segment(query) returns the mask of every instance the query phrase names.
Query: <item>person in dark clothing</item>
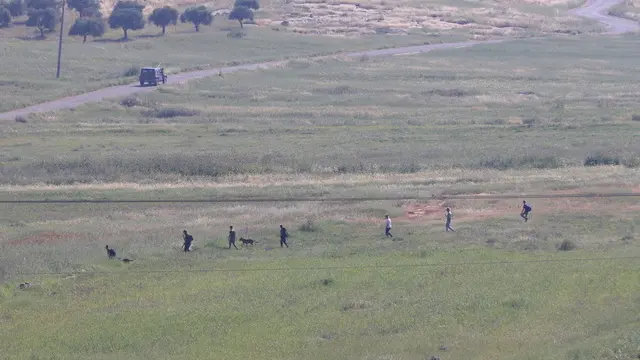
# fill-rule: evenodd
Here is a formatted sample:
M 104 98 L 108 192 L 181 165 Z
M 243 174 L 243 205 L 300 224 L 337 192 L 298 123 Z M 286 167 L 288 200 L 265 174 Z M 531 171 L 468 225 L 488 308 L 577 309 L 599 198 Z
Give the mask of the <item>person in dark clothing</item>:
M 452 213 L 449 207 L 448 209 L 447 207 L 445 217 L 446 215 L 446 231 L 454 231 L 454 230 L 451 226 L 452 217 Z
M 280 244 L 282 248 L 284 244 L 287 248 L 289 247 L 287 243 L 288 234 L 286 228 L 282 225 L 280 225 Z
M 391 233 L 390 232 L 392 227 L 392 223 L 390 218 L 389 215 L 386 215 L 385 218 L 385 236 L 389 237 L 393 237 Z
M 236 232 L 233 228 L 233 226 L 230 226 L 230 229 L 228 237 L 229 247 L 230 250 L 231 246 L 236 247 L 234 248 L 238 249 L 236 245 L 235 246 L 236 236 Z
M 192 235 L 188 234 L 187 230 L 183 230 L 183 235 L 184 245 L 183 243 L 184 252 L 189 252 L 190 250 L 191 245 L 193 241 L 193 239 Z
M 530 213 L 532 209 L 530 205 L 525 202 L 527 201 L 523 200 L 523 205 L 522 210 L 520 215 L 525 221 L 526 222 L 528 221 L 529 213 Z

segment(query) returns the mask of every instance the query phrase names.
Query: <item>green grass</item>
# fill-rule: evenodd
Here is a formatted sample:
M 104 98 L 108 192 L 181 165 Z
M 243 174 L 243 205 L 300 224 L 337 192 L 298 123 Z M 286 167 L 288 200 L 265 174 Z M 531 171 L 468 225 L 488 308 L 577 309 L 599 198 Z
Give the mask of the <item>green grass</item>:
M 166 36 L 160 36 L 160 29 L 149 24 L 142 31 L 130 31 L 130 41 L 122 42 L 123 31 L 109 29 L 103 38 L 91 39 L 84 45 L 81 38 L 64 36 L 61 79 L 56 79 L 57 31 L 48 34 L 44 40 L 37 40 L 33 28 L 24 27 L 25 16 L 14 20 L 15 26 L 0 32 L 0 51 L 3 55 L 3 69 L 0 78 L 4 93 L 0 102 L 0 112 L 18 108 L 111 85 L 133 83 L 139 67 L 161 65 L 170 73 L 242 63 L 301 57 L 352 50 L 376 49 L 385 47 L 458 41 L 465 39 L 518 38 L 543 35 L 572 34 L 600 31 L 598 26 L 590 22 L 566 16 L 566 11 L 575 1 L 555 6 L 517 5 L 510 3 L 483 3 L 470 7 L 466 2 L 446 3 L 455 7 L 443 12 L 441 3 L 417 4 L 405 1 L 390 4 L 374 3 L 369 15 L 357 14 L 348 2 L 343 3 L 350 9 L 342 9 L 339 3 L 325 2 L 324 7 L 330 6 L 344 15 L 329 21 L 322 21 L 328 10 L 317 11 L 307 7 L 317 5 L 298 1 L 290 5 L 266 1 L 257 16 L 258 26 L 247 26 L 243 39 L 235 39 L 228 36 L 230 32 L 237 31 L 237 23 L 226 20 L 223 16 L 217 16 L 212 27 L 204 26 L 199 34 L 188 23 L 169 27 Z M 66 14 L 65 35 L 77 15 L 72 11 Z M 374 29 L 401 30 L 403 35 L 385 35 Z M 291 27 L 280 26 L 281 19 L 290 19 L 295 25 Z M 451 24 L 461 19 L 471 23 L 463 27 Z M 386 22 L 375 23 L 370 17 L 387 17 Z M 319 22 L 306 23 L 310 14 L 315 15 Z M 208 4 L 213 8 L 220 8 L 224 3 Z M 340 37 L 319 36 L 329 33 Z M 422 20 L 416 24 L 418 11 Z M 404 29 L 404 23 L 410 23 L 409 28 Z
M 611 200 L 599 204 L 599 211 L 564 211 L 561 224 L 551 209 L 563 202 L 537 200 L 534 221 L 524 225 L 514 212 L 491 219 L 456 221 L 456 234 L 444 234 L 439 223 L 394 222 L 394 241 L 383 238 L 378 214 L 400 215 L 403 210 L 388 202 L 354 204 L 224 205 L 118 205 L 8 206 L 12 218 L 21 219 L 22 224 L 3 225 L 1 258 L 8 281 L 0 290 L 0 339 L 0 350 L 9 359 L 195 358 L 240 358 L 268 359 L 383 358 L 423 359 L 435 354 L 443 358 L 510 359 L 629 359 L 637 355 L 638 265 L 636 260 L 579 260 L 575 259 L 640 255 L 637 243 L 637 213 L 609 210 L 626 206 L 624 201 Z M 259 245 L 239 251 L 225 250 L 224 229 L 232 220 L 242 236 L 246 228 Z M 196 251 L 186 255 L 178 251 L 179 232 L 185 226 L 196 236 Z M 290 249 L 279 249 L 275 236 L 278 222 L 285 222 L 292 235 Z M 127 265 L 104 258 L 103 243 L 114 245 L 121 256 L 137 259 Z M 486 202 L 461 202 L 453 210 L 462 217 L 468 207 L 481 214 Z M 23 276 L 20 272 L 79 271 L 75 276 Z M 579 249 L 568 252 L 557 252 L 554 247 L 565 238 L 574 239 Z M 316 232 L 301 232 L 296 227 L 315 217 Z M 35 284 L 25 291 L 14 288 L 22 280 Z M 54 242 L 38 244 L 24 240 L 38 238 Z M 201 272 L 197 269 L 224 269 L 232 271 Z M 372 216 L 378 217 L 370 223 L 356 220 Z
M 596 38 L 529 41 L 381 59 L 294 61 L 283 69 L 239 73 L 177 86 L 168 86 L 132 99 L 133 107 L 117 100 L 31 118 L 27 124 L 14 123 L 2 130 L 1 144 L 8 150 L 3 154 L 2 181 L 19 184 L 36 182 L 63 183 L 102 181 L 170 181 L 187 178 L 214 178 L 230 174 L 418 172 L 426 169 L 479 168 L 495 169 L 524 168 L 542 169 L 584 165 L 589 158 L 608 159 L 623 165 L 637 166 L 640 122 L 632 120 L 638 115 L 635 99 L 640 74 L 635 64 L 639 42 L 631 36 L 602 39 Z M 190 116 L 166 117 L 174 113 Z
M 518 216 L 521 199 L 486 200 L 436 199 L 416 201 L 167 204 L 2 204 L 0 223 L 0 357 L 10 359 L 431 359 L 521 359 L 630 360 L 640 355 L 638 269 L 640 219 L 636 197 L 530 199 L 534 214 L 526 224 Z M 199 199 L 380 196 L 450 196 L 464 194 L 552 194 L 631 192 L 640 189 L 637 94 L 639 40 L 629 37 L 538 40 L 391 58 L 296 60 L 279 69 L 239 73 L 159 89 L 151 93 L 84 106 L 77 109 L 29 117 L 26 123 L 11 122 L 0 128 L 0 199 Z M 349 45 L 347 39 L 333 40 L 249 29 L 246 39 L 233 43 L 215 28 L 201 34 L 172 34 L 164 39 L 136 39 L 123 54 L 136 53 L 133 46 L 182 43 L 183 49 L 167 57 L 173 67 L 197 65 L 198 36 L 225 50 L 204 53 L 217 63 L 284 55 L 269 46 L 285 42 L 292 53 L 303 55 Z M 119 63 L 112 55 L 96 62 L 115 74 L 150 56 L 146 50 Z M 240 235 L 260 241 L 254 247 L 226 250 L 226 230 L 233 224 Z M 196 239 L 193 253 L 180 252 L 182 229 L 188 229 Z M 277 240 L 279 223 L 289 228 L 291 249 L 281 249 Z M 444 233 L 443 214 L 446 207 L 453 208 L 455 233 Z M 131 264 L 106 259 L 104 245 L 115 247 L 119 256 L 135 259 Z M 7 96 L 7 100 L 53 96 L 52 90 Z M 383 237 L 383 215 L 392 216 L 394 239 Z M 76 80 L 68 79 L 63 91 L 83 88 Z M 607 160 L 612 166 L 585 166 L 585 159 L 600 165 Z M 24 281 L 34 285 L 26 290 L 17 288 Z
M 57 37 L 52 34 L 44 41 L 9 38 L 0 38 L 0 51 L 3 55 L 3 70 L 0 76 L 3 86 L 3 95 L 0 101 L 0 112 L 99 88 L 109 85 L 133 83 L 137 80 L 137 70 L 132 77 L 129 69 L 160 65 L 170 74 L 186 70 L 192 70 L 236 64 L 323 54 L 355 49 L 368 49 L 395 45 L 420 44 L 426 42 L 425 38 L 416 36 L 398 37 L 370 36 L 353 40 L 316 36 L 304 36 L 282 31 L 276 32 L 268 28 L 248 28 L 244 30 L 248 35 L 241 39 L 228 38 L 226 28 L 236 29 L 232 23 L 219 20 L 220 24 L 210 27 L 204 27 L 198 34 L 190 26 L 183 24 L 167 30 L 166 36 L 158 36 L 159 30 L 153 26 L 141 31 L 131 32 L 130 41 L 124 42 L 119 40 L 122 36 L 121 32 L 112 31 L 103 38 L 83 44 L 81 39 L 64 37 L 61 78 L 56 80 Z M 454 39 L 445 36 L 435 41 L 450 41 Z

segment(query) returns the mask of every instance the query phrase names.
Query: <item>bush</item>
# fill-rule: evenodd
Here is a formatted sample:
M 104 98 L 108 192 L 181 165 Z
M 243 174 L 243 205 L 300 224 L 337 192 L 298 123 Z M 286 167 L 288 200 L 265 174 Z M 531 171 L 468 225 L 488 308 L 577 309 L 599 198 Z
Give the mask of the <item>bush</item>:
M 572 241 L 568 240 L 565 240 L 557 246 L 558 250 L 563 251 L 569 251 L 574 250 L 578 247 Z
M 125 70 L 124 71 L 122 75 L 124 77 L 129 77 L 138 76 L 140 72 L 140 67 L 133 65 L 132 66 L 128 68 Z
M 640 168 L 640 155 L 636 156 L 631 156 L 624 161 L 624 165 L 629 168 Z
M 119 102 L 120 104 L 121 105 L 125 107 L 133 107 L 138 106 L 141 104 L 139 100 L 139 99 L 134 96 L 130 96 L 123 99 Z
M 241 39 L 245 37 L 246 35 L 247 34 L 242 31 L 238 30 L 233 30 L 227 33 L 227 37 L 235 39 Z
M 163 107 L 165 108 L 160 108 L 149 110 L 144 112 L 143 115 L 148 117 L 163 118 L 186 117 L 195 116 L 199 114 L 199 112 L 195 110 L 181 107 Z
M 428 96 L 436 95 L 444 97 L 462 97 L 476 94 L 473 92 L 468 90 L 456 88 L 451 89 L 434 89 L 422 92 L 423 95 Z
M 620 165 L 621 162 L 619 157 L 607 155 L 602 153 L 598 153 L 587 156 L 584 162 L 584 166 L 593 166 L 614 165 Z
M 299 230 L 305 232 L 314 232 L 318 231 L 318 228 L 313 220 L 314 219 L 308 218 L 304 223 L 300 225 Z
M 533 156 L 511 157 L 497 157 L 481 160 L 478 165 L 482 168 L 501 170 L 529 168 L 540 169 L 552 169 L 562 167 L 562 162 L 557 157 L 549 155 L 551 156 Z

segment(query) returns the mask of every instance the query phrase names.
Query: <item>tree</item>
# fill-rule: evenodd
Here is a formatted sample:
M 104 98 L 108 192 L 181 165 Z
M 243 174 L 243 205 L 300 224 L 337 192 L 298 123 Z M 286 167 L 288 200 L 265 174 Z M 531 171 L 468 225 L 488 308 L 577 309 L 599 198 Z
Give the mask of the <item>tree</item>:
M 43 9 L 33 9 L 29 10 L 28 15 L 28 19 L 25 26 L 33 27 L 37 27 L 40 31 L 42 37 L 44 37 L 44 30 L 53 31 L 58 23 L 58 13 L 55 9 L 51 8 L 47 8 Z
M 69 31 L 70 36 L 83 36 L 83 43 L 86 43 L 87 36 L 91 36 L 95 38 L 103 35 L 105 31 L 105 27 L 103 19 L 99 18 L 78 18 L 72 26 Z
M 154 9 L 149 18 L 149 22 L 150 22 L 159 27 L 162 27 L 162 33 L 164 36 L 166 27 L 171 24 L 174 25 L 177 23 L 178 15 L 178 11 L 175 9 L 168 6 L 163 7 Z
M 253 20 L 253 11 L 249 8 L 245 6 L 241 5 L 236 7 L 230 12 L 229 17 L 230 20 L 238 20 L 241 26 L 242 29 L 243 27 L 243 23 L 242 21 L 246 19 Z
M 118 1 L 115 6 L 113 10 L 114 11 L 124 9 L 135 9 L 141 12 L 145 9 L 145 5 L 137 3 L 136 1 L 130 1 L 124 0 L 126 1 Z
M 236 0 L 235 3 L 234 7 L 245 6 L 248 8 L 255 10 L 258 10 L 260 7 L 258 0 Z
M 182 15 L 181 13 L 180 20 L 182 23 L 189 22 L 193 24 L 197 33 L 200 25 L 210 25 L 213 20 L 213 16 L 210 10 L 206 6 L 200 5 L 202 6 L 193 6 L 186 9 Z
M 6 8 L 2 6 L 0 6 L 0 28 L 9 27 L 11 23 L 12 19 L 10 11 Z
M 69 9 L 75 10 L 79 13 L 81 17 L 97 17 L 101 18 L 103 16 L 100 12 L 100 4 L 99 0 L 67 0 L 67 5 Z
M 54 9 L 58 9 L 60 4 L 57 0 L 26 0 L 26 5 L 27 9 L 32 10 L 32 9 L 41 10 L 47 9 L 49 8 Z
M 145 25 L 144 18 L 142 12 L 144 6 L 131 1 L 119 1 L 114 8 L 114 9 L 109 18 L 109 26 L 113 29 L 121 28 L 124 33 L 124 40 L 128 39 L 128 30 L 141 30 Z
M 11 16 L 14 17 L 23 16 L 26 11 L 26 3 L 22 0 L 10 0 L 12 1 L 7 1 L 4 5 L 0 4 L 8 10 L 9 10 Z

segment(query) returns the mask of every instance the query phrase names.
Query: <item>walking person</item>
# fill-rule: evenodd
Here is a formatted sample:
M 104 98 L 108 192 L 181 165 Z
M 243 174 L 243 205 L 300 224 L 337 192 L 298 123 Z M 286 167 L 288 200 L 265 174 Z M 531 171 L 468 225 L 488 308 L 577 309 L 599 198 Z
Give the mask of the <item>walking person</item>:
M 288 233 L 286 228 L 282 225 L 280 225 L 280 245 L 282 248 L 284 244 L 287 248 L 289 247 L 287 243 Z
M 230 250 L 231 246 L 235 247 L 238 251 L 239 250 L 235 244 L 236 238 L 236 232 L 233 228 L 233 226 L 230 226 L 230 229 L 228 237 L 229 247 Z
M 523 200 L 523 205 L 522 210 L 520 215 L 525 221 L 526 222 L 528 221 L 529 213 L 530 213 L 532 209 L 530 205 L 525 202 L 527 201 Z
M 392 223 L 390 218 L 389 215 L 385 215 L 386 222 L 385 223 L 385 236 L 389 237 L 393 237 L 391 233 L 390 232 L 392 227 Z
M 445 212 L 446 220 L 446 230 L 447 232 L 450 231 L 454 232 L 454 230 L 451 226 L 452 217 L 452 213 L 450 209 L 451 208 L 446 208 L 446 214 Z
M 188 234 L 187 230 L 183 230 L 183 238 L 184 242 L 183 246 L 184 250 L 185 253 L 190 251 L 190 248 L 192 243 L 194 239 L 193 239 L 192 235 Z

